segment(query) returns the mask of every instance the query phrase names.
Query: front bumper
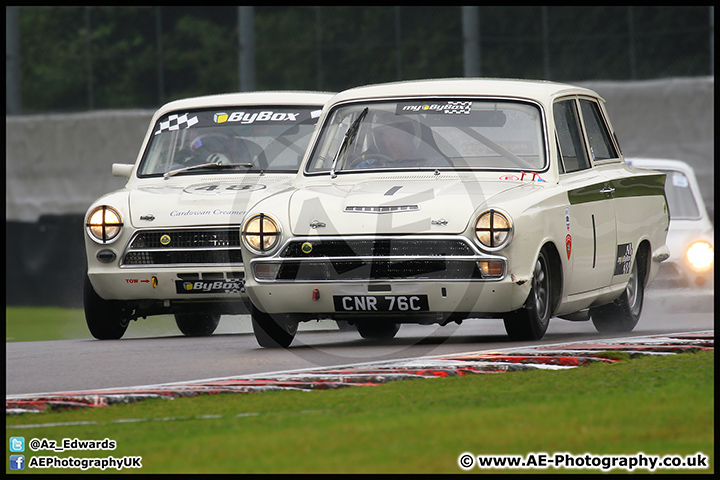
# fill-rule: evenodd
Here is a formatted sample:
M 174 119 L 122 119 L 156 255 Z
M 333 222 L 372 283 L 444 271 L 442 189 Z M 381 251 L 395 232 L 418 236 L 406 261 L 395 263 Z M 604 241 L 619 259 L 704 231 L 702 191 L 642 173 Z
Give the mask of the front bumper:
M 224 226 L 210 227 L 195 227 L 144 229 L 125 232 L 118 242 L 108 245 L 101 245 L 85 239 L 88 258 L 88 275 L 97 294 L 105 300 L 144 300 L 163 301 L 172 300 L 211 301 L 236 301 L 247 300 L 244 285 L 245 276 L 240 247 L 239 228 Z
M 514 283 L 508 278 L 495 282 L 459 282 L 413 281 L 389 283 L 377 282 L 337 283 L 333 282 L 272 284 L 254 282 L 248 278 L 248 292 L 253 304 L 266 313 L 291 313 L 324 318 L 347 319 L 383 315 L 396 317 L 398 323 L 416 323 L 418 318 L 427 318 L 430 323 L 439 322 L 456 315 L 459 319 L 471 317 L 497 317 L 501 314 L 521 308 L 528 296 L 532 282 Z M 394 304 L 394 310 L 388 310 L 389 304 Z
M 254 258 L 249 261 L 247 276 L 248 293 L 255 306 L 267 313 L 289 313 L 303 316 L 314 315 L 339 319 L 349 317 L 389 315 L 400 321 L 416 322 L 419 317 L 441 323 L 448 318 L 479 316 L 508 312 L 521 308 L 530 291 L 530 282 L 514 282 L 508 271 L 507 257 L 481 252 L 467 237 L 450 235 L 421 235 L 417 236 L 368 236 L 291 238 L 272 256 Z
M 192 300 L 242 301 L 247 298 L 244 285 L 245 280 L 242 268 L 234 269 L 218 267 L 210 268 L 201 268 L 175 267 L 173 268 L 155 268 L 89 269 L 88 275 L 93 286 L 98 295 L 106 300 Z

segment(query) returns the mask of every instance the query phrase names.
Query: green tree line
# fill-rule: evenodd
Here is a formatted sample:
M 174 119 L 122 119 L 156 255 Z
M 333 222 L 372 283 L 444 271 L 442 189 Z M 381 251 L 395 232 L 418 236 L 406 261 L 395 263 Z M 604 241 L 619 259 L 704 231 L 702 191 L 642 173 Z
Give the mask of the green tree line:
M 156 108 L 167 101 L 190 96 L 239 91 L 238 7 L 150 7 L 138 6 L 57 7 L 19 6 L 19 59 L 22 103 L 24 112 L 68 111 L 123 108 Z M 620 80 L 713 74 L 713 32 L 712 7 L 584 7 L 478 7 L 481 76 L 545 79 L 560 81 Z M 255 89 L 290 89 L 335 91 L 363 84 L 421 78 L 463 76 L 463 35 L 461 6 L 393 7 L 332 6 L 328 7 L 254 7 Z

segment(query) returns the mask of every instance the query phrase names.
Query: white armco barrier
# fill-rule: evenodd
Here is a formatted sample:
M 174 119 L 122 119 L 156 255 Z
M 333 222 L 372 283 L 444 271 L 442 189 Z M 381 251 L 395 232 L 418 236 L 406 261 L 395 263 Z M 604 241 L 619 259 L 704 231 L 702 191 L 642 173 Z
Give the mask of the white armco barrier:
M 68 114 L 6 116 L 6 220 L 36 222 L 41 215 L 84 214 L 91 203 L 102 195 L 123 187 L 128 180 L 112 176 L 112 163 L 134 164 L 154 111 L 150 110 L 121 110 Z

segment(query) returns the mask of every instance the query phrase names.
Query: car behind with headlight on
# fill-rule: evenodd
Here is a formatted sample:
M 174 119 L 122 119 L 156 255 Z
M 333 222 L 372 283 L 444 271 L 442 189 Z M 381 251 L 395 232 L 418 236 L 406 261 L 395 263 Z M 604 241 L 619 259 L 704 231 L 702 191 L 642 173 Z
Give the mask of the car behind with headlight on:
M 668 254 L 665 239 L 669 220 L 664 192 L 665 174 L 632 168 L 625 163 L 602 99 L 592 90 L 566 84 L 512 80 L 452 79 L 392 83 L 355 88 L 337 94 L 326 106 L 293 187 L 258 201 L 246 214 L 242 230 L 247 292 L 252 302 L 252 323 L 260 346 L 289 347 L 300 322 L 324 317 L 356 325 L 362 338 L 391 339 L 402 323 L 445 324 L 472 318 L 501 318 L 511 339 L 529 340 L 542 338 L 553 315 L 569 320 L 591 320 L 599 331 L 631 331 L 642 312 L 644 290 Z
M 679 160 L 642 158 L 627 158 L 627 163 L 635 167 L 656 170 L 666 174 L 665 188 L 670 215 L 670 223 L 666 242 L 670 251 L 670 256 L 662 265 L 652 286 L 691 287 L 701 287 L 712 290 L 714 283 L 714 228 L 709 218 L 694 171 L 687 163 Z
M 191 98 L 167 103 L 154 114 L 135 164 L 113 164 L 113 174 L 129 179 L 125 187 L 101 197 L 90 206 L 85 217 L 85 240 L 88 268 L 84 286 L 84 310 L 89 331 L 97 339 L 117 339 L 123 336 L 130 320 L 158 314 L 174 314 L 179 329 L 188 336 L 211 335 L 216 328 L 222 314 L 246 313 L 245 272 L 240 249 L 240 223 L 248 208 L 261 198 L 287 188 L 296 174 L 322 108 L 331 95 L 318 92 L 252 92 Z

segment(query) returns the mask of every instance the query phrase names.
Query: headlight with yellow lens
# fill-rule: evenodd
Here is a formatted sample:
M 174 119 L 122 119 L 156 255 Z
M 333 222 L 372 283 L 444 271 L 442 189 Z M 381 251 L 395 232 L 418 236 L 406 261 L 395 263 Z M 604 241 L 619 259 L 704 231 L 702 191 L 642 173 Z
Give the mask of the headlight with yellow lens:
M 93 209 L 87 217 L 86 228 L 89 236 L 95 241 L 102 244 L 111 243 L 117 239 L 123 227 L 123 223 L 122 218 L 119 212 L 110 206 L 102 205 Z
M 692 267 L 698 270 L 704 270 L 713 265 L 714 259 L 714 252 L 713 248 L 709 243 L 702 241 L 691 244 L 686 253 L 686 256 Z
M 247 248 L 256 253 L 267 254 L 279 244 L 281 233 L 278 223 L 271 217 L 265 214 L 261 213 L 251 216 L 245 223 L 242 230 L 242 235 L 243 241 Z
M 508 245 L 512 238 L 513 230 L 512 223 L 508 215 L 496 209 L 490 209 L 480 214 L 476 221 L 474 229 L 476 237 L 482 246 L 489 250 L 498 250 Z

